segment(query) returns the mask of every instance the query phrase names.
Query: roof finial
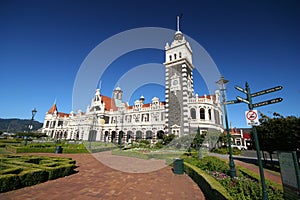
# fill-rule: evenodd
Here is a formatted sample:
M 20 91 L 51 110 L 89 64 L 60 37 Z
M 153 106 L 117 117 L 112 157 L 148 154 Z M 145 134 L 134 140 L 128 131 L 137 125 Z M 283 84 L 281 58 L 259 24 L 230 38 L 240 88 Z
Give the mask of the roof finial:
M 177 31 L 180 31 L 180 19 L 181 19 L 183 15 L 181 12 L 181 14 L 177 16 Z
M 100 89 L 101 91 L 102 83 L 101 78 L 98 82 L 97 89 Z

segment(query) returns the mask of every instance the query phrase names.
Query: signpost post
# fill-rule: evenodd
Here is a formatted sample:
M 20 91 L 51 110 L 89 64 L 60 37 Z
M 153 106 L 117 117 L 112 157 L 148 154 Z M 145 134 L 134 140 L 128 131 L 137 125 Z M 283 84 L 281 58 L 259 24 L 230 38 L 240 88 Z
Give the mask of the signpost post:
M 252 102 L 252 97 L 254 97 L 265 94 L 277 91 L 282 89 L 282 86 L 279 86 L 264 90 L 251 94 L 249 85 L 246 81 L 245 90 L 241 87 L 237 86 L 234 88 L 246 94 L 246 99 L 243 98 L 238 96 L 236 97 L 238 102 L 243 102 L 247 104 L 248 104 L 249 111 L 245 111 L 246 119 L 249 125 L 251 125 L 253 129 L 253 134 L 255 142 L 256 152 L 257 150 L 257 156 L 262 187 L 262 199 L 264 200 L 268 200 L 268 194 L 267 194 L 265 181 L 262 163 L 261 159 L 260 148 L 257 133 L 256 126 L 259 124 L 258 119 L 257 111 L 252 108 L 257 107 L 280 102 L 284 99 L 280 98 L 272 99 L 270 100 L 254 104 Z

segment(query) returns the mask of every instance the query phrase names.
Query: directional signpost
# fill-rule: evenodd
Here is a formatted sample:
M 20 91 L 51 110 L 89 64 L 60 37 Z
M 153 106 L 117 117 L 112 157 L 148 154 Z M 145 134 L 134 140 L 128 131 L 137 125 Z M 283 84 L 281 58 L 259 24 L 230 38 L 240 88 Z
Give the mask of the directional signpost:
M 230 100 L 232 101 L 228 101 L 224 102 L 224 104 L 229 105 L 229 104 L 233 104 L 240 103 L 240 101 L 238 100 Z
M 266 101 L 253 104 L 253 107 L 258 107 L 270 104 L 272 104 L 280 102 L 284 99 L 280 98 L 276 98 L 274 99 L 268 100 Z
M 282 86 L 279 86 L 272 88 L 265 90 L 264 90 L 251 94 L 251 97 L 255 97 L 261 95 L 273 92 L 281 90 L 283 87 Z
M 279 86 L 264 90 L 254 93 L 250 94 L 250 88 L 247 82 L 246 83 L 246 87 L 244 90 L 242 87 L 236 86 L 234 88 L 246 94 L 246 99 L 243 98 L 239 96 L 236 97 L 237 101 L 236 103 L 243 102 L 247 104 L 248 104 L 249 111 L 246 111 L 245 114 L 247 122 L 248 125 L 252 125 L 253 129 L 253 132 L 257 154 L 258 161 L 261 180 L 262 188 L 262 194 L 263 200 L 268 200 L 268 195 L 266 189 L 265 181 L 262 163 L 261 159 L 260 150 L 257 133 L 256 126 L 259 124 L 258 119 L 257 111 L 252 109 L 255 107 L 258 107 L 276 103 L 280 102 L 284 99 L 280 98 L 277 98 L 258 103 L 252 104 L 252 97 L 254 97 L 281 90 L 283 86 Z

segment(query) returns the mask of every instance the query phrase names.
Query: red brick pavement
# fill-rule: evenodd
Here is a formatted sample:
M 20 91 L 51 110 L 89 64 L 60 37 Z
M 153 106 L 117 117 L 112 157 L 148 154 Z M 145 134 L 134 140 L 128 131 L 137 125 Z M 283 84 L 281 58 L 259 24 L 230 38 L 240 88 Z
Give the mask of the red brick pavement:
M 0 194 L 0 199 L 10 200 L 63 200 L 82 200 L 80 199 L 89 200 L 103 199 L 108 200 L 125 200 L 129 199 L 136 200 L 144 200 L 153 199 L 157 200 L 186 199 L 190 200 L 195 199 L 205 199 L 203 193 L 190 177 L 183 175 L 177 175 L 173 173 L 171 167 L 168 166 L 149 173 L 132 173 L 122 172 L 108 167 L 100 162 L 90 154 L 42 154 L 45 155 L 70 157 L 77 161 L 78 173 L 62 178 L 45 182 L 40 184 Z

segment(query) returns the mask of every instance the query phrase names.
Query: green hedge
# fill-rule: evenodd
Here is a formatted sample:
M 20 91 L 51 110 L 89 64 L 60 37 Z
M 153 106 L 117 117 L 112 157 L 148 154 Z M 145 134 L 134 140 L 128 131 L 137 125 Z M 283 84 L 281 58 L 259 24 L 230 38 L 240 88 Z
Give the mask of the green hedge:
M 191 164 L 184 162 L 184 170 L 194 181 L 200 187 L 206 198 L 211 199 L 226 200 L 230 200 L 232 199 L 229 195 L 224 187 L 216 180 L 204 171 L 196 167 Z
M 6 148 L 6 150 L 11 152 L 14 153 L 54 153 L 55 151 L 56 146 L 48 147 L 39 147 L 21 146 L 17 146 L 7 145 Z M 87 149 L 83 146 L 84 147 L 71 148 L 73 147 L 66 147 L 62 146 L 63 152 L 64 153 L 71 153 L 69 154 L 76 153 L 89 153 Z
M 75 163 L 77 162 L 69 158 L 43 157 L 45 156 L 28 156 L 6 155 L 2 155 L 0 158 L 0 192 L 3 192 L 16 189 L 27 186 L 33 185 L 53 179 L 66 176 L 71 174 L 75 172 L 74 169 L 76 168 Z

